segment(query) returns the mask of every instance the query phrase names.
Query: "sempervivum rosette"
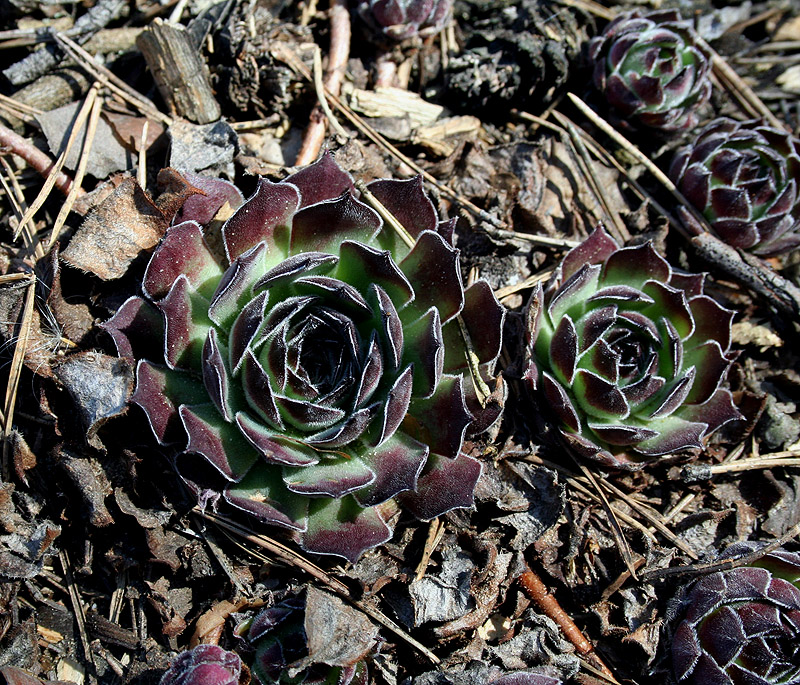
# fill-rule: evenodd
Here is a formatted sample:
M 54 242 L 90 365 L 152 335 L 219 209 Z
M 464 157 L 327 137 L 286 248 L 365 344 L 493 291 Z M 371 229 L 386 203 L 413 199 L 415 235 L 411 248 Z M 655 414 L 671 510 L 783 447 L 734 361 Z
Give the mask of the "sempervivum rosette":
M 352 179 L 329 155 L 277 184 L 261 178 L 253 196 L 246 200 L 227 182 L 189 177 L 205 194 L 190 197 L 149 262 L 142 286 L 146 298 L 131 298 L 106 326 L 123 354 L 133 354 L 132 343 L 152 343 L 138 365 L 134 402 L 143 408 L 160 443 L 179 442 L 188 455 L 178 460 L 178 472 L 207 498 L 217 495 L 197 483 L 204 461 L 226 478 L 224 500 L 266 522 L 294 530 L 305 550 L 353 558 L 390 537 L 386 520 L 401 506 L 424 521 L 454 508 L 471 506 L 480 464 L 460 451 L 466 432 L 479 432 L 499 416 L 497 404 L 481 406 L 472 379 L 482 373 L 488 378 L 500 349 L 503 311 L 484 280 L 463 290 L 457 250 L 451 244 L 453 222 L 441 222 L 419 179 L 373 181 L 369 191 L 397 218 L 407 234 L 385 226 L 378 213 L 355 197 Z M 225 257 L 219 260 L 202 230 L 224 201 L 237 208 L 221 229 Z M 159 342 L 164 363 L 152 349 Z
M 672 645 L 673 669 L 678 682 L 696 685 L 800 685 L 800 555 L 779 549 L 764 556 L 752 565 L 709 574 L 694 585 L 685 600 L 687 607 L 685 617 L 675 632 Z M 727 550 L 724 557 L 736 557 L 754 550 L 752 543 L 740 543 Z
M 425 37 L 438 34 L 450 19 L 452 8 L 452 0 L 361 0 L 358 5 L 359 13 L 367 24 L 378 34 L 393 41 L 401 41 L 417 36 Z
M 783 130 L 754 122 L 738 122 L 725 117 L 713 121 L 702 130 L 694 143 L 679 150 L 671 163 L 669 175 L 684 195 L 705 217 L 722 240 L 733 246 L 766 256 L 778 254 L 797 247 L 800 242 L 800 140 Z
M 648 244 L 622 248 L 600 227 L 582 244 L 569 251 L 546 289 L 537 287 L 528 309 L 528 363 L 524 377 L 533 390 L 539 390 L 559 420 L 559 430 L 568 444 L 578 453 L 618 468 L 637 468 L 650 459 L 678 451 L 701 448 L 703 438 L 729 420 L 739 417 L 729 390 L 720 387 L 732 360 L 728 353 L 732 314 L 703 293 L 704 276 L 679 274 Z
M 216 645 L 208 644 L 201 644 L 190 650 L 180 653 L 171 664 L 160 680 L 160 685 L 238 685 L 241 672 L 242 664 L 239 656 Z
M 596 87 L 626 121 L 653 129 L 669 132 L 687 129 L 697 124 L 696 110 L 709 99 L 711 92 L 708 61 L 695 45 L 695 34 L 689 23 L 682 20 L 676 11 L 661 11 L 644 14 L 637 10 L 621 14 L 608 24 L 603 33 L 589 43 L 589 56 L 593 69 L 593 79 Z

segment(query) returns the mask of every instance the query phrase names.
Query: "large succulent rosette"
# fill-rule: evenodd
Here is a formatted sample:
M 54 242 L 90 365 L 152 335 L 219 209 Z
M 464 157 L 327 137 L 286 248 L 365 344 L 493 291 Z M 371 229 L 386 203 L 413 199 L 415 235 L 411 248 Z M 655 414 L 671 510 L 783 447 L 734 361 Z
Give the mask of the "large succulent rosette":
M 557 418 L 560 432 L 573 451 L 617 468 L 636 469 L 651 459 L 680 451 L 702 448 L 704 437 L 739 415 L 732 402 L 731 392 L 721 386 L 732 359 L 728 353 L 732 313 L 703 293 L 704 275 L 679 274 L 648 244 L 622 248 L 600 227 L 566 255 L 546 289 L 539 286 L 529 302 L 527 364 L 523 377 Z
M 797 247 L 800 243 L 800 141 L 784 130 L 753 122 L 739 122 L 724 117 L 713 121 L 702 130 L 693 144 L 679 149 L 671 163 L 669 175 L 690 203 L 704 216 L 721 239 L 732 246 L 766 256 L 778 254 Z
M 398 42 L 417 36 L 425 37 L 439 33 L 449 20 L 452 12 L 452 0 L 361 0 L 358 5 L 359 13 L 366 23 L 380 36 Z
M 667 132 L 679 131 L 695 126 L 697 121 L 696 110 L 709 99 L 711 92 L 708 61 L 696 46 L 696 35 L 688 22 L 682 21 L 678 13 L 671 10 L 643 14 L 636 9 L 619 15 L 607 25 L 603 33 L 589 42 L 589 58 L 593 68 L 593 80 L 598 90 L 605 95 L 610 105 L 629 123 Z
M 800 555 L 779 549 L 764 556 L 752 565 L 709 574 L 693 586 L 685 601 L 687 607 L 685 616 L 675 632 L 672 645 L 673 669 L 678 682 L 696 685 L 800 685 Z M 726 550 L 725 557 L 736 557 L 754 550 L 752 543 L 741 543 Z
M 131 298 L 106 325 L 122 354 L 133 355 L 132 343 L 151 348 L 139 355 L 134 402 L 143 408 L 160 443 L 178 443 L 187 453 L 176 461 L 179 473 L 205 499 L 218 496 L 198 482 L 203 464 L 210 464 L 227 482 L 223 491 L 225 501 L 265 522 L 293 530 L 304 549 L 356 559 L 364 550 L 386 541 L 392 534 L 386 520 L 401 507 L 425 521 L 456 507 L 470 507 L 481 465 L 461 452 L 465 434 L 480 432 L 499 416 L 498 403 L 481 404 L 472 378 L 489 378 L 500 349 L 504 311 L 482 279 L 464 290 L 452 237 L 454 221 L 441 222 L 418 177 L 407 181 L 379 180 L 367 186 L 375 198 L 398 219 L 404 232 L 386 226 L 376 211 L 355 197 L 352 178 L 328 155 L 277 184 L 261 178 L 254 194 L 247 200 L 229 183 L 192 176 L 186 178 L 205 193 L 191 196 L 149 261 L 142 286 L 146 298 Z M 224 203 L 236 209 L 220 230 L 225 257 L 218 257 L 204 228 Z

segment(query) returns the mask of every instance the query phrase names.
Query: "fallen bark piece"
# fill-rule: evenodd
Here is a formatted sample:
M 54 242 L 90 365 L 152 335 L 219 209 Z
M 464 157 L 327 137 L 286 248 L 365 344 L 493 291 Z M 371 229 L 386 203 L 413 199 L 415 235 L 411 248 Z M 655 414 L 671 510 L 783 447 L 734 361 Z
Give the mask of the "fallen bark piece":
M 199 124 L 206 124 L 218 120 L 221 115 L 220 107 L 214 96 L 209 83 L 207 71 L 196 45 L 183 26 L 157 19 L 137 38 L 137 45 L 143 54 L 161 94 L 165 101 L 172 115 L 184 118 Z

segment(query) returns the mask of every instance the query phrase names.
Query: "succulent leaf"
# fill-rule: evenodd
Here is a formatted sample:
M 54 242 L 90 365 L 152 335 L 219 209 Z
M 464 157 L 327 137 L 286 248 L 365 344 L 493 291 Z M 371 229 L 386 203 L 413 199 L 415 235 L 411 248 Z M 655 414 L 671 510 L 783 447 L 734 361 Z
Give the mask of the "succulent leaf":
M 238 685 L 242 665 L 239 656 L 216 645 L 208 644 L 201 644 L 190 650 L 180 653 L 173 661 L 160 680 L 160 685 Z
M 750 566 L 742 566 L 710 574 L 693 584 L 684 601 L 686 610 L 682 621 L 674 631 L 672 646 L 672 665 L 677 681 L 690 685 L 751 683 L 759 685 L 795 685 L 800 682 L 800 554 L 779 549 L 763 556 Z M 752 543 L 738 543 L 724 552 L 721 558 L 733 558 L 754 551 L 757 547 Z
M 465 433 L 485 430 L 500 414 L 501 404 L 481 405 L 472 380 L 476 368 L 482 383 L 491 381 L 502 342 L 503 310 L 484 280 L 464 290 L 450 222 L 441 222 L 419 179 L 374 181 L 371 191 L 416 241 L 409 247 L 356 195 L 352 179 L 327 152 L 319 161 L 278 183 L 259 179 L 255 193 L 245 201 L 227 185 L 200 181 L 192 203 L 175 213 L 182 221 L 169 229 L 146 270 L 143 298 L 130 299 L 105 326 L 123 355 L 149 355 L 139 363 L 134 401 L 143 408 L 160 443 L 181 443 L 185 452 L 177 457 L 177 471 L 203 501 L 220 498 L 266 523 L 292 530 L 304 550 L 354 559 L 392 535 L 387 521 L 403 503 L 427 520 L 455 507 L 470 507 L 481 464 L 461 454 Z M 221 229 L 229 265 L 217 263 L 198 218 L 214 219 L 225 202 L 234 210 Z
M 733 357 L 728 351 L 732 314 L 702 293 L 703 278 L 677 274 L 650 244 L 622 249 L 599 227 L 580 245 L 567 254 L 547 289 L 536 289 L 528 307 L 527 364 L 523 378 L 532 391 L 540 392 L 559 423 L 560 434 L 578 453 L 618 468 L 638 468 L 654 457 L 701 448 L 705 437 L 725 423 L 739 417 L 729 391 L 721 386 Z
M 710 65 L 696 45 L 696 35 L 690 24 L 673 11 L 660 11 L 643 14 L 638 10 L 622 13 L 609 23 L 602 34 L 592 40 L 589 45 L 589 56 L 593 69 L 594 84 L 626 123 L 666 132 L 685 130 L 696 125 L 698 108 L 708 100 L 711 94 Z
M 425 37 L 437 34 L 449 21 L 452 9 L 452 0 L 361 0 L 358 5 L 358 11 L 369 27 L 379 36 L 390 41 L 402 41 L 416 36 Z
M 771 256 L 794 249 L 800 245 L 800 140 L 789 133 L 754 121 L 740 122 L 720 117 L 708 124 L 699 134 L 694 143 L 678 150 L 671 163 L 669 174 L 686 198 L 707 220 L 717 235 L 732 246 L 765 256 Z

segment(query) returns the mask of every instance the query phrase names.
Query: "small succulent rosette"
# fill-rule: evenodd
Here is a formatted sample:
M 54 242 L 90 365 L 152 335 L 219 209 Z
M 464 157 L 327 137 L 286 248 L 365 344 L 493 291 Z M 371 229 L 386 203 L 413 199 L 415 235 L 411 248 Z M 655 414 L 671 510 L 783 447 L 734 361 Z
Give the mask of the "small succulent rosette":
M 800 685 L 800 554 L 780 549 L 762 557 L 752 565 L 712 573 L 699 580 L 691 589 L 684 601 L 686 612 L 673 637 L 672 648 L 673 671 L 678 682 L 692 685 Z M 750 543 L 740 543 L 726 550 L 722 558 L 734 558 L 755 550 L 757 546 Z
M 159 685 L 238 685 L 242 668 L 240 657 L 236 653 L 228 651 L 216 645 L 208 644 L 201 644 L 190 650 L 182 652 L 174 659 L 169 668 L 161 677 Z
M 358 4 L 358 12 L 370 28 L 381 38 L 396 42 L 400 42 L 417 36 L 424 38 L 439 33 L 449 21 L 452 13 L 452 0 L 361 0 Z
M 603 33 L 590 41 L 588 53 L 593 72 L 594 84 L 625 122 L 635 127 L 643 127 L 670 133 L 687 129 L 697 125 L 697 109 L 707 101 L 711 95 L 710 67 L 709 62 L 696 46 L 696 34 L 688 22 L 683 21 L 677 12 L 670 10 L 642 14 L 638 9 L 619 15 L 607 25 Z
M 678 452 L 701 449 L 705 437 L 725 423 L 740 417 L 729 390 L 721 387 L 733 357 L 728 353 L 732 313 L 703 293 L 705 276 L 677 273 L 649 244 L 622 248 L 599 226 L 587 240 L 567 253 L 547 287 L 538 286 L 527 308 L 527 363 L 523 378 L 556 418 L 559 432 L 574 452 L 616 468 L 636 470 L 652 459 Z
M 753 121 L 740 122 L 727 118 L 720 118 L 713 121 L 702 130 L 693 144 L 679 149 L 670 166 L 669 175 L 689 202 L 706 218 L 716 234 L 728 244 L 764 256 L 776 255 L 798 247 L 800 237 L 800 140 L 785 131 Z M 687 212 L 685 220 L 692 221 Z
M 484 402 L 475 386 L 491 378 L 500 349 L 504 312 L 485 280 L 464 288 L 459 268 L 459 254 L 452 244 L 453 221 L 441 222 L 419 179 L 374 181 L 368 191 L 399 221 L 399 231 L 388 227 L 373 208 L 357 199 L 351 177 L 326 153 L 319 161 L 276 184 L 261 178 L 254 194 L 247 200 L 227 181 L 187 176 L 198 192 L 189 198 L 152 256 L 141 285 L 145 296 L 130 298 L 104 327 L 116 341 L 120 355 L 139 358 L 134 402 L 145 411 L 157 440 L 186 450 L 177 461 L 177 470 L 203 501 L 223 500 L 265 522 L 293 531 L 304 550 L 356 559 L 363 551 L 386 541 L 392 535 L 387 520 L 401 508 L 426 521 L 454 508 L 471 506 L 481 464 L 461 451 L 465 435 L 481 432 L 499 417 L 499 403 Z M 218 256 L 205 229 L 223 204 L 235 209 L 220 230 L 225 256 Z M 200 483 L 204 463 L 226 481 L 220 492 Z
M 261 685 L 368 685 L 369 680 L 366 663 L 361 659 L 347 666 L 332 666 L 309 659 L 306 633 L 304 627 L 304 602 L 302 598 L 292 597 L 261 611 L 256 615 L 241 622 L 234 629 L 235 635 L 243 640 L 253 652 L 250 672 Z

